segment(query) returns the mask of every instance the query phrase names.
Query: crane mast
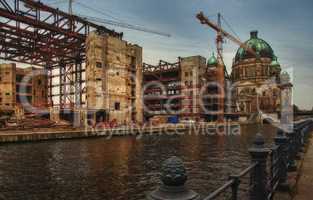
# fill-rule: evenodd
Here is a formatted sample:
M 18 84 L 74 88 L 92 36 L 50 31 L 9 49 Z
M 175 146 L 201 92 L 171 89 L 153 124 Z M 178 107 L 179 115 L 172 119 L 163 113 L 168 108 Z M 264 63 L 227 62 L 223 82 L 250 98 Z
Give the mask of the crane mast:
M 237 44 L 253 55 L 257 56 L 256 52 L 244 43 L 226 31 L 222 29 L 221 22 L 221 15 L 222 14 L 218 13 L 218 19 L 217 24 L 209 20 L 203 13 L 204 12 L 199 12 L 196 16 L 200 22 L 200 23 L 208 26 L 214 30 L 216 31 L 217 35 L 216 42 L 218 58 L 217 78 L 217 82 L 219 85 L 219 87 L 225 89 L 225 71 L 227 76 L 227 71 L 223 61 L 223 47 L 224 37 L 228 38 L 228 39 Z M 221 122 L 224 120 L 225 100 L 225 96 L 224 91 L 220 91 L 218 102 L 218 106 L 219 112 L 218 117 L 218 121 Z
M 217 51 L 217 56 L 218 62 L 220 65 L 223 64 L 223 41 L 224 43 L 223 39 L 223 35 L 221 31 L 221 15 L 222 14 L 218 13 L 218 28 L 216 41 Z

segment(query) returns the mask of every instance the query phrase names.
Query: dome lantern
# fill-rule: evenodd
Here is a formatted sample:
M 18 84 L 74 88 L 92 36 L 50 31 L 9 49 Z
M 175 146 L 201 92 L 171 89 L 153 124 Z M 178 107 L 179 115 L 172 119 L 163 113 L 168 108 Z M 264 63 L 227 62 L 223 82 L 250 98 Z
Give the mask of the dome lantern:
M 261 58 L 268 58 L 273 59 L 274 55 L 274 53 L 271 47 L 267 42 L 262 39 L 258 37 L 258 31 L 251 31 L 250 34 L 250 39 L 245 42 L 245 45 L 250 48 L 254 50 L 256 53 L 256 55 L 254 55 L 246 50 L 245 48 L 241 47 L 238 50 L 235 57 L 235 62 L 237 62 L 246 59 L 253 58 L 257 57 L 258 59 Z

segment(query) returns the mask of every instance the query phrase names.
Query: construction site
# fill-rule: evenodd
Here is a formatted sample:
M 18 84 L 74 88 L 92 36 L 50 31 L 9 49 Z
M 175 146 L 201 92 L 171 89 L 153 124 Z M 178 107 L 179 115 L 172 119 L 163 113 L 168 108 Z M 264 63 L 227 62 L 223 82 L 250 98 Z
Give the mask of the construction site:
M 77 16 L 32 0 L 23 0 L 9 1 L 1 0 L 0 4 L 1 26 L 1 47 L 0 58 L 6 61 L 12 61 L 12 64 L 0 64 L 1 77 L 0 82 L 1 87 L 0 108 L 4 119 L 10 117 L 15 125 L 23 119 L 36 116 L 32 122 L 39 125 L 46 121 L 77 127 L 81 127 L 102 122 L 109 122 L 112 126 L 134 122 L 142 123 L 143 119 L 142 103 L 140 99 L 142 74 L 142 48 L 123 40 L 123 33 L 119 33 Z M 25 68 L 16 67 L 16 63 L 24 63 Z M 22 94 L 20 86 L 25 86 L 26 92 Z
M 163 36 L 170 36 L 165 33 L 120 23 L 115 24 L 111 21 L 106 21 L 96 18 L 74 15 L 71 8 L 73 1 L 69 1 L 69 11 L 65 12 L 34 0 L 0 0 L 0 14 L 1 18 L 0 27 L 0 58 L 9 64 L 0 64 L 0 98 L 1 126 L 5 128 L 19 127 L 23 124 L 32 127 L 40 127 L 65 126 L 77 128 L 87 126 L 109 128 L 132 124 L 139 125 L 150 122 L 154 124 L 188 122 L 222 122 L 226 120 L 238 120 L 244 116 L 246 120 L 255 113 L 260 101 L 265 111 L 275 115 L 281 110 L 280 92 L 287 89 L 287 105 L 291 104 L 291 91 L 292 85 L 288 81 L 280 84 L 281 68 L 270 46 L 263 40 L 258 38 L 257 32 L 251 32 L 251 39 L 244 43 L 221 28 L 221 15 L 219 13 L 217 23 L 210 21 L 202 12 L 197 15 L 199 22 L 216 31 L 216 57 L 214 52 L 208 60 L 202 56 L 178 57 L 177 62 L 172 63 L 161 60 L 158 65 L 151 65 L 143 62 L 143 47 L 128 42 L 123 39 L 123 33 L 117 32 L 98 24 L 106 23 L 146 32 Z M 223 45 L 225 38 L 240 46 L 236 55 L 231 73 L 227 72 L 223 59 Z M 263 84 L 269 77 L 276 77 L 276 82 L 278 86 L 262 93 L 263 100 L 255 99 L 256 88 Z M 227 84 L 238 83 L 233 91 L 228 91 Z M 228 92 L 232 94 L 232 98 L 225 96 Z

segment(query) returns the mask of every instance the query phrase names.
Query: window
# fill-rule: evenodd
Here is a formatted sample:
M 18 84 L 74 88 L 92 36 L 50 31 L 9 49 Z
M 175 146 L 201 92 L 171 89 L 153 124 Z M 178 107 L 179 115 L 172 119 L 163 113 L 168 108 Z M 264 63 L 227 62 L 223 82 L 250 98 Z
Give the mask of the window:
M 0 98 L 0 103 L 2 103 L 2 98 Z
M 120 110 L 120 102 L 115 102 L 114 108 L 116 109 L 114 110 Z
M 37 82 L 39 86 L 43 83 L 42 82 L 41 80 L 37 80 L 39 81 Z
M 9 93 L 5 93 L 6 96 L 9 96 L 11 94 Z
M 188 72 L 185 72 L 185 76 L 188 77 Z
M 98 68 L 102 68 L 102 63 L 100 62 L 96 62 L 96 67 Z
M 116 75 L 119 76 L 119 72 L 116 72 Z

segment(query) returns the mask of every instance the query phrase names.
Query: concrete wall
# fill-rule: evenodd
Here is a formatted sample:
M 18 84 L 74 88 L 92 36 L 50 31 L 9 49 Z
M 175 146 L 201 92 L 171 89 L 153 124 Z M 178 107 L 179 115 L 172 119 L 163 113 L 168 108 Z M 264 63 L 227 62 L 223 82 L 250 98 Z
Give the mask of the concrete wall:
M 184 109 L 183 114 L 184 115 L 185 114 L 186 115 L 181 117 L 184 119 L 195 119 L 195 120 L 199 119 L 203 109 L 201 108 L 199 94 L 200 96 L 201 84 L 201 79 L 205 72 L 206 68 L 206 60 L 204 57 L 198 56 L 193 56 L 191 57 L 182 58 L 181 61 L 181 82 L 184 87 L 182 91 L 182 95 L 185 97 L 182 101 L 182 105 Z
M 17 68 L 15 64 L 0 64 L 0 109 L 6 111 L 13 111 L 17 117 L 22 118 L 25 112 L 25 106 L 21 105 L 21 102 L 27 99 L 29 100 L 29 104 L 35 107 L 45 107 L 47 103 L 47 76 L 45 75 L 43 70 L 34 68 Z M 27 83 L 23 83 L 25 76 L 29 76 Z M 26 90 L 21 90 L 22 86 Z M 29 110 L 30 113 L 33 110 Z
M 16 86 L 15 81 L 16 69 L 16 65 L 14 64 L 1 64 L 0 67 L 0 109 L 6 111 L 13 111 L 15 110 L 16 102 L 15 95 L 16 97 Z
M 98 35 L 95 33 L 91 33 L 88 37 L 86 42 L 87 46 L 86 78 L 87 94 L 87 110 L 94 111 L 104 110 L 108 113 L 109 121 L 116 120 L 118 124 L 130 123 L 133 121 L 142 122 L 143 118 L 142 109 L 142 96 L 141 92 L 142 72 L 142 48 L 136 45 L 127 44 L 127 42 L 114 37 L 103 35 Z
M 32 96 L 33 96 L 32 100 L 32 104 L 36 107 L 46 107 L 48 102 L 48 84 L 47 75 L 46 75 L 44 70 L 40 69 L 33 69 L 32 71 L 33 75 L 32 84 Z

